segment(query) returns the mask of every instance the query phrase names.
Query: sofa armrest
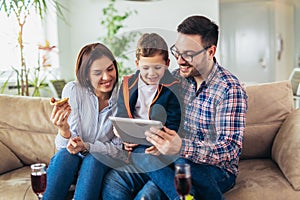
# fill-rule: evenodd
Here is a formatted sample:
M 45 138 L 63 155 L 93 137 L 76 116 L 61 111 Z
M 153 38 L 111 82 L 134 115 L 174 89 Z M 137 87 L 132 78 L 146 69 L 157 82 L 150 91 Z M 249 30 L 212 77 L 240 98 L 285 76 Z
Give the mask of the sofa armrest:
M 278 165 L 283 173 L 295 190 L 300 190 L 300 109 L 297 109 L 290 114 L 284 122 L 278 132 L 274 140 L 272 150 L 272 158 Z

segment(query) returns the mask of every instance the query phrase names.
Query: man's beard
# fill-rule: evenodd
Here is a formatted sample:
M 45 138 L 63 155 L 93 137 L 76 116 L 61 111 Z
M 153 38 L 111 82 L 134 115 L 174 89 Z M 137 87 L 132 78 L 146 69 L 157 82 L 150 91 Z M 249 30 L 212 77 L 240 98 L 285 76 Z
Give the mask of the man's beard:
M 186 63 L 180 66 L 181 67 L 188 68 L 188 71 L 186 72 L 182 72 L 180 69 L 180 75 L 186 78 L 201 76 L 201 75 L 197 69 L 192 65 L 188 64 L 190 63 Z

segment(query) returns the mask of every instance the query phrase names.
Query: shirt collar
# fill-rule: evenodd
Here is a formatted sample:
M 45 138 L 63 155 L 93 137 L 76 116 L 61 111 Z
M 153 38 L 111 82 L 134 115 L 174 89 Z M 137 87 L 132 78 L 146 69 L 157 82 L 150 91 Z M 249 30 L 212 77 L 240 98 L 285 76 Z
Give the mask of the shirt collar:
M 110 99 L 109 98 L 108 102 L 110 106 L 116 103 L 117 101 L 118 94 L 119 90 L 118 84 L 116 84 L 112 92 Z
M 209 85 L 212 81 L 214 78 L 217 71 L 218 66 L 219 66 L 216 60 L 215 59 L 214 57 L 214 61 L 215 61 L 211 71 L 205 81 L 205 85 Z

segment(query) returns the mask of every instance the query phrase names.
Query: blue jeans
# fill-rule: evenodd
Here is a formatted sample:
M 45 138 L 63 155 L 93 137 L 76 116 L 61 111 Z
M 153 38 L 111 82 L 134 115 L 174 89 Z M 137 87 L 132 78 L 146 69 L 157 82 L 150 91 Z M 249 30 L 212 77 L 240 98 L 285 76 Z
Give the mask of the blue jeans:
M 232 174 L 225 170 L 215 166 L 204 164 L 197 164 L 192 162 L 192 161 L 181 158 L 175 162 L 184 162 L 190 164 L 191 169 L 192 181 L 192 188 L 190 193 L 193 195 L 196 200 L 225 200 L 223 194 L 234 186 L 236 178 L 236 176 Z
M 103 188 L 103 199 L 124 199 L 129 196 L 133 199 L 137 193 L 141 196 L 150 195 L 149 192 L 154 195 L 158 195 L 160 197 L 153 197 L 150 199 L 165 199 L 165 198 L 173 200 L 179 198 L 176 192 L 174 184 L 174 168 L 171 166 L 146 174 L 140 173 L 133 173 L 133 171 L 128 170 L 122 171 L 112 170 L 105 176 L 105 184 Z M 196 200 L 224 200 L 223 193 L 232 188 L 235 183 L 235 176 L 227 171 L 214 166 L 202 164 L 197 164 L 181 158 L 174 163 L 185 162 L 190 164 L 192 177 L 192 188 L 190 193 L 193 195 Z M 149 180 L 159 187 L 152 187 L 150 191 L 144 191 L 143 187 Z M 114 196 L 111 196 L 112 192 Z
M 175 161 L 177 160 L 178 156 L 168 156 L 164 155 L 156 156 L 149 154 L 145 154 L 145 149 L 148 147 L 142 146 L 137 146 L 133 151 L 131 155 L 131 159 L 134 166 L 141 171 L 147 175 L 155 185 L 156 185 L 163 191 L 165 195 L 167 195 L 168 199 L 175 199 L 179 198 L 174 187 L 173 178 L 174 180 L 174 172 L 171 172 L 170 176 L 168 176 L 168 171 L 172 170 L 169 165 L 171 165 Z M 171 180 L 171 185 L 167 184 L 163 181 L 161 180 Z
M 77 177 L 76 188 L 74 196 L 75 199 L 85 200 L 92 199 L 99 199 L 101 189 L 104 176 L 110 168 L 102 163 L 98 160 L 91 154 L 89 154 L 85 157 L 77 155 L 70 154 L 65 148 L 58 151 L 51 159 L 49 166 L 47 170 L 47 187 L 43 199 L 48 200 L 65 200 L 68 193 L 68 190 L 70 186 Z
M 131 160 L 134 165 L 135 166 L 143 172 L 146 173 L 158 170 L 168 166 L 178 159 L 180 157 L 176 155 L 174 156 L 162 155 L 157 156 L 145 153 L 146 148 L 148 148 L 148 146 L 140 145 L 136 147 L 135 147 L 131 154 Z
M 146 174 L 142 173 L 132 165 L 128 165 L 117 169 L 113 169 L 109 171 L 106 175 L 104 179 L 102 194 L 102 199 L 105 200 L 162 200 L 166 200 L 168 199 L 152 181 L 148 178 Z

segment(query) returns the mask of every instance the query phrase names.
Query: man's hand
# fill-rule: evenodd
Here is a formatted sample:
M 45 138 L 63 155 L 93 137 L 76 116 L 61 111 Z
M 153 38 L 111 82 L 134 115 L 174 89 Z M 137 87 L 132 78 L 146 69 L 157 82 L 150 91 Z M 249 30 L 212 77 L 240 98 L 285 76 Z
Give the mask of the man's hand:
M 158 149 L 154 146 L 150 146 L 152 147 L 147 147 L 149 148 L 145 149 L 145 153 L 147 154 L 151 154 L 157 156 L 159 156 L 161 154 Z
M 182 141 L 179 135 L 173 130 L 171 130 L 165 127 L 163 127 L 164 131 L 153 127 L 152 126 L 150 130 L 145 132 L 146 138 L 149 142 L 153 144 L 158 150 L 159 152 L 165 155 L 174 155 L 179 153 L 181 148 L 182 142 Z

